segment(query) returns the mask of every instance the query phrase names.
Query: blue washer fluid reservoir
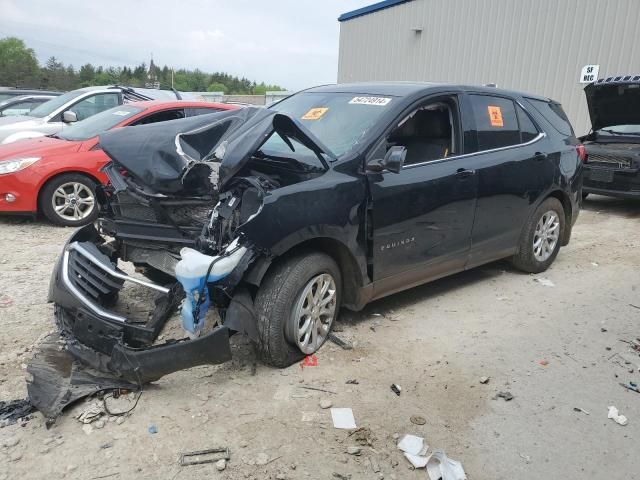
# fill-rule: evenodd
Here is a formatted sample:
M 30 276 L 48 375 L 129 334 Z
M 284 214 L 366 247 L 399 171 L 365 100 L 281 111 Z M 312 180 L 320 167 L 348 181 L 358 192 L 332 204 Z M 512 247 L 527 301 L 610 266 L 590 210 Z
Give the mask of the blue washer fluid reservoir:
M 175 273 L 177 280 L 181 283 L 186 295 L 182 303 L 181 310 L 182 325 L 184 329 L 191 338 L 199 336 L 205 324 L 205 319 L 210 303 L 208 289 L 204 283 L 213 283 L 227 276 L 239 262 L 246 251 L 246 247 L 237 248 L 237 239 L 230 244 L 222 255 L 216 256 L 209 256 L 190 248 L 183 248 L 180 253 L 182 259 L 176 264 Z M 196 309 L 201 292 L 205 295 L 201 300 L 199 311 L 196 319 Z M 205 279 L 209 265 L 216 260 L 207 279 Z

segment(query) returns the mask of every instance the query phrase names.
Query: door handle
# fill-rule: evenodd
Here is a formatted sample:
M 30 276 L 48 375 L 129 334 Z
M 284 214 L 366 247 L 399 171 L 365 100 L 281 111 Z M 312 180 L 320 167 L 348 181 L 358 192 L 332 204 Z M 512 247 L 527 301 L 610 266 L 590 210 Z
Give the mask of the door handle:
M 459 168 L 456 172 L 456 174 L 455 174 L 457 178 L 466 178 L 471 176 L 475 174 L 475 170 L 469 169 Z
M 535 161 L 542 161 L 546 159 L 547 157 L 547 155 L 543 153 L 539 152 L 536 152 L 533 157 Z

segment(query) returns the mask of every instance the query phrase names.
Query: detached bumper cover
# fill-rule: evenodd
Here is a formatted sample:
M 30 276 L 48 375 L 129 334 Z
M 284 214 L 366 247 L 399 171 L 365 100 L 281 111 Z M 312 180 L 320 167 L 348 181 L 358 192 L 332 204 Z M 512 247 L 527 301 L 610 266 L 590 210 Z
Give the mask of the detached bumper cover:
M 97 391 L 112 388 L 134 388 L 173 372 L 204 364 L 219 364 L 231 360 L 229 329 L 224 325 L 195 340 L 174 340 L 158 345 L 152 345 L 166 320 L 174 313 L 182 297 L 182 291 L 178 285 L 169 289 L 138 278 L 131 277 L 118 270 L 107 255 L 98 249 L 101 239 L 94 227 L 90 225 L 78 230 L 69 240 L 52 275 L 48 299 L 55 303 L 56 320 L 60 330 L 60 335 L 44 342 L 40 353 L 36 354 L 28 369 L 32 376 L 28 386 L 30 398 L 35 406 L 49 417 L 54 417 L 69 403 Z M 133 282 L 156 291 L 155 310 L 148 322 L 133 321 L 119 313 L 111 311 L 106 305 L 115 298 L 125 282 Z

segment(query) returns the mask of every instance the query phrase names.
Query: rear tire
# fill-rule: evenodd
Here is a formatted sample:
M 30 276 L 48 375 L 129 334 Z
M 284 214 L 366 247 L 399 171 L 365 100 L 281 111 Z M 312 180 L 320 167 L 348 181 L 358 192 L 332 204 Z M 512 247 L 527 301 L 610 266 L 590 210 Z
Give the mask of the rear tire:
M 257 346 L 258 354 L 264 363 L 277 367 L 286 367 L 319 349 L 326 340 L 332 325 L 338 314 L 341 298 L 341 277 L 339 268 L 333 259 L 325 254 L 316 252 L 307 252 L 292 257 L 275 266 L 267 275 L 257 293 L 254 304 L 258 319 L 259 342 Z M 331 314 L 323 317 L 321 312 L 330 310 Z M 328 303 L 322 307 L 323 299 Z M 316 297 L 317 303 L 312 302 Z M 301 347 L 308 351 L 303 352 Z M 308 332 L 308 336 L 302 332 Z
M 85 176 L 74 172 L 60 175 L 47 183 L 42 190 L 39 198 L 41 211 L 51 222 L 57 225 L 77 227 L 91 223 L 97 218 L 99 209 L 96 197 L 96 182 Z
M 513 265 L 520 270 L 530 273 L 539 273 L 545 271 L 554 261 L 558 253 L 565 231 L 565 214 L 562 204 L 555 198 L 549 197 L 539 206 L 523 228 L 521 235 L 517 253 L 511 260 Z

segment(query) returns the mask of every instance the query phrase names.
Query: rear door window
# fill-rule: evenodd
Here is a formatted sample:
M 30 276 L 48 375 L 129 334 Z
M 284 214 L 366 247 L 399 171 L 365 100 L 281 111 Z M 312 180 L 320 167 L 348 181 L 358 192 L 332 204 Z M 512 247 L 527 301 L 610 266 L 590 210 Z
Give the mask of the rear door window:
M 518 105 L 516 105 L 517 112 L 521 135 L 521 139 L 522 143 L 525 143 L 531 141 L 539 135 L 539 132 L 528 113 L 524 109 Z
M 514 102 L 510 99 L 487 95 L 473 94 L 469 95 L 476 127 L 478 146 L 479 151 L 487 150 L 515 145 L 521 143 L 521 139 Z
M 132 124 L 133 126 L 138 125 L 143 125 L 160 122 L 179 119 L 184 118 L 184 109 L 180 108 L 181 109 L 174 109 L 157 112 L 154 113 L 142 118 L 143 119 L 138 120 Z
M 555 129 L 560 133 L 567 136 L 574 136 L 574 131 L 568 118 L 562 107 L 558 102 L 539 100 L 528 98 L 524 99 L 547 120 L 551 125 Z

